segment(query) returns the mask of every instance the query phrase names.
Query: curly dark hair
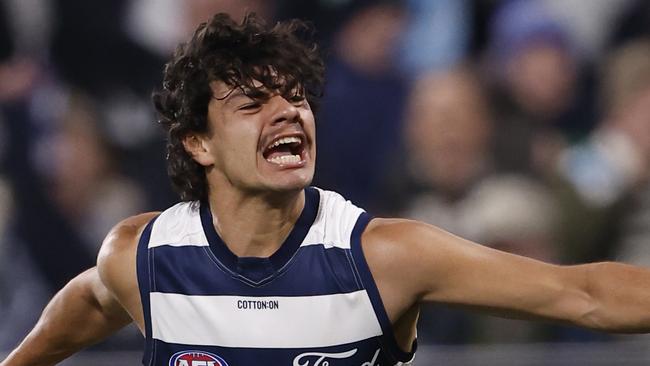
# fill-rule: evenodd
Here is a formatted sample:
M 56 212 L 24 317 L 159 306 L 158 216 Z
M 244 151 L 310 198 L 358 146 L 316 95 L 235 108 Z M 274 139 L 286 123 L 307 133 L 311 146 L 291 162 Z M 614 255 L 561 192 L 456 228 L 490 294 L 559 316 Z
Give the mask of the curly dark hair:
M 184 148 L 182 140 L 190 132 L 204 133 L 208 131 L 207 115 L 208 104 L 213 96 L 210 83 L 214 81 L 221 81 L 234 88 L 241 88 L 249 97 L 260 98 L 272 90 L 287 96 L 297 90 L 303 92 L 312 109 L 316 109 L 318 101 L 322 93 L 324 66 L 319 49 L 313 41 L 313 28 L 308 24 L 299 20 L 280 22 L 271 27 L 253 13 L 246 15 L 240 25 L 226 14 L 220 13 L 207 22 L 200 25 L 188 42 L 179 45 L 164 69 L 163 88 L 154 92 L 153 97 L 154 106 L 159 115 L 159 122 L 166 131 L 167 169 L 174 189 L 183 201 L 203 200 L 207 198 L 208 188 L 204 167 L 194 161 Z M 256 87 L 254 81 L 261 82 L 262 86 Z

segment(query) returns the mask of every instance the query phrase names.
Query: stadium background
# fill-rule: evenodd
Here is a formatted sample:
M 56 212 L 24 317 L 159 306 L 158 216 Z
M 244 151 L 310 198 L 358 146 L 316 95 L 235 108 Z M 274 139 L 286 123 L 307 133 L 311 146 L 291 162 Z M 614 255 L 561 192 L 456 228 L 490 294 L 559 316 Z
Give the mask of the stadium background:
M 92 265 L 104 234 L 121 218 L 143 211 L 163 209 L 176 201 L 165 174 L 163 143 L 150 102 L 151 91 L 159 84 L 162 66 L 175 46 L 212 13 L 225 10 L 237 18 L 253 10 L 271 21 L 296 17 L 313 20 L 328 64 L 326 92 L 317 118 L 319 151 L 316 185 L 338 191 L 376 215 L 412 217 L 487 245 L 556 263 L 569 263 L 613 259 L 650 267 L 650 28 L 650 2 L 641 0 L 310 0 L 0 0 L 0 355 L 14 347 L 35 322 L 47 300 L 73 276 Z M 644 336 L 611 336 L 568 327 L 469 315 L 446 307 L 424 307 L 419 329 L 418 364 L 477 365 L 635 365 L 650 362 L 649 339 Z M 137 363 L 143 341 L 133 327 L 64 363 L 68 364 Z

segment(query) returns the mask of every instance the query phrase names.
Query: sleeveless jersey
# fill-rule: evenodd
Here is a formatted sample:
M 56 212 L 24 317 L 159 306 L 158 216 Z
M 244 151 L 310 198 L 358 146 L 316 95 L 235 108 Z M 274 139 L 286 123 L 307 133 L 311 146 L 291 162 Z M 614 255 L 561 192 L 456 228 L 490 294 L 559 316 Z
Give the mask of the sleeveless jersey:
M 148 224 L 140 239 L 137 254 L 137 273 L 145 320 L 146 336 L 143 365 L 188 366 L 247 366 L 251 365 L 298 366 L 366 366 L 411 365 L 416 345 L 410 353 L 403 352 L 396 343 L 390 323 L 362 251 L 360 237 L 370 219 L 369 215 L 336 193 L 311 187 L 305 190 L 305 206 L 294 227 L 281 247 L 268 258 L 238 257 L 230 251 L 215 230 L 209 206 L 206 202 L 184 202 L 169 208 Z

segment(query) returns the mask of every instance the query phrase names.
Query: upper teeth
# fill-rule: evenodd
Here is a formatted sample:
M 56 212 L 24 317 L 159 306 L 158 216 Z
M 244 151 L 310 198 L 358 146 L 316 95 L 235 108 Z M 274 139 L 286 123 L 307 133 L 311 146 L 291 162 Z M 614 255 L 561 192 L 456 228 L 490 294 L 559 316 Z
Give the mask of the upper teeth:
M 300 138 L 296 137 L 284 137 L 274 142 L 269 148 L 273 148 L 278 146 L 282 144 L 295 143 L 299 143 L 301 142 Z

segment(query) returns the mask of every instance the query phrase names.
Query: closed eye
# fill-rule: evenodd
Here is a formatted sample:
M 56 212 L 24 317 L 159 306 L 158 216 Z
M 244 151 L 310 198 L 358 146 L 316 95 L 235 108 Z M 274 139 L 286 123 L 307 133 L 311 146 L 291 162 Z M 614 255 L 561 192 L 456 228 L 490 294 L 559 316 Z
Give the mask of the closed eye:
M 243 105 L 238 108 L 239 110 L 252 111 L 259 109 L 261 107 L 261 103 L 256 101 L 257 102 L 253 102 L 249 103 Z
M 293 104 L 301 105 L 305 100 L 305 96 L 300 94 L 295 94 L 289 98 L 289 102 Z

